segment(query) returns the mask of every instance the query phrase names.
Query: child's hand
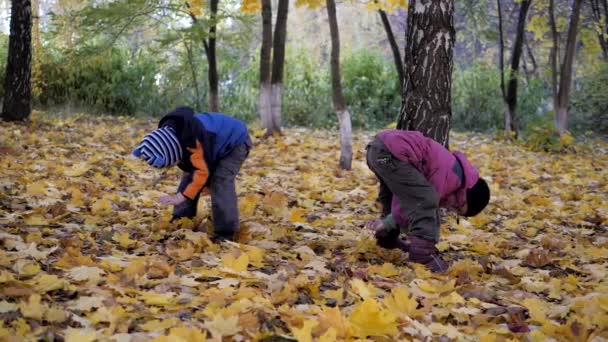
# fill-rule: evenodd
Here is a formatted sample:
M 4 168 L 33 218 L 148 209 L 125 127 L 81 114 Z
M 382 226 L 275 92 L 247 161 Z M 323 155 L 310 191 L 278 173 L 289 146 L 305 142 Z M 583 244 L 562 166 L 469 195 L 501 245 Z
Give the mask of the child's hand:
M 381 231 L 385 228 L 384 225 L 383 221 L 380 219 L 370 219 L 366 224 L 366 228 L 372 231 L 377 232 Z
M 165 195 L 160 197 L 158 201 L 160 204 L 169 205 L 178 205 L 184 202 L 187 198 L 181 193 L 177 193 L 176 195 Z

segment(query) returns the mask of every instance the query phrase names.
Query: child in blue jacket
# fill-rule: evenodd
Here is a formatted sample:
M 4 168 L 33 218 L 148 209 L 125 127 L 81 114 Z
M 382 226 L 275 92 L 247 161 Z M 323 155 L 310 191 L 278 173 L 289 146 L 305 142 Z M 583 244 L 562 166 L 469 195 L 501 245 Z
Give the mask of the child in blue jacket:
M 161 118 L 157 129 L 147 134 L 133 152 L 135 156 L 144 160 L 150 165 L 157 168 L 163 168 L 177 165 L 183 173 L 176 195 L 166 195 L 159 198 L 159 203 L 174 206 L 172 220 L 184 217 L 194 217 L 201 192 L 208 191 L 211 196 L 214 228 L 216 240 L 233 240 L 239 228 L 238 207 L 235 185 L 235 178 L 248 155 L 252 145 L 248 133 L 246 124 L 239 120 L 223 114 L 215 113 L 204 113 L 196 114 L 191 107 L 179 107 Z

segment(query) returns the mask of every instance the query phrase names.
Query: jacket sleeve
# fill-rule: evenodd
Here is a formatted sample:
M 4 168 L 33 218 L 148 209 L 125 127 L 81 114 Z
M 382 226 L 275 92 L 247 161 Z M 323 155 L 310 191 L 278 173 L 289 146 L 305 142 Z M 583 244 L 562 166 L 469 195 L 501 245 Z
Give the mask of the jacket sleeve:
M 193 165 L 194 169 L 192 180 L 186 187 L 182 194 L 189 199 L 193 199 L 201 192 L 207 181 L 209 173 L 206 163 L 205 163 L 203 151 L 201 143 L 196 139 L 196 148 L 187 148 L 190 153 L 191 153 L 190 158 L 191 164 Z

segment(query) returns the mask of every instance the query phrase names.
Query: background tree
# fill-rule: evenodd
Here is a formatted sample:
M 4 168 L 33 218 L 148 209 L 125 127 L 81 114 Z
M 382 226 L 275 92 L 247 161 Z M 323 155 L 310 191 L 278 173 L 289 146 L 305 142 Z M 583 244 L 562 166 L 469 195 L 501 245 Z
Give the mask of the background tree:
M 525 36 L 525 30 L 527 14 L 532 0 L 522 0 L 520 5 L 514 44 L 512 48 L 510 68 L 509 71 L 509 79 L 506 90 L 504 86 L 504 73 L 503 69 L 504 59 L 503 53 L 504 49 L 502 18 L 500 0 L 497 0 L 497 6 L 499 22 L 500 67 L 501 77 L 501 90 L 506 107 L 504 116 L 505 130 L 505 136 L 508 138 L 512 137 L 517 137 L 518 129 L 516 110 L 517 102 L 517 91 L 519 79 L 519 68 L 520 60 L 522 55 Z
M 381 9 L 378 9 L 378 12 L 381 18 L 383 26 L 385 30 L 389 44 L 390 44 L 396 71 L 398 76 L 398 82 L 402 90 L 404 78 L 404 71 L 403 60 L 401 55 L 399 46 L 395 38 L 390 21 L 385 10 Z
M 557 42 L 557 31 L 555 26 L 554 11 L 554 0 L 550 0 L 550 13 L 551 29 L 554 43 L 552 48 L 551 57 L 552 74 L 555 117 L 555 124 L 557 132 L 561 137 L 566 132 L 568 125 L 568 114 L 570 102 L 570 93 L 577 37 L 580 12 L 582 0 L 574 0 L 572 7 L 563 61 L 562 61 L 558 78 L 557 73 L 557 57 L 559 53 Z M 559 84 L 556 82 L 559 77 Z
M 207 71 L 209 88 L 208 103 L 209 106 L 208 111 L 215 112 L 220 112 L 219 81 L 217 64 L 216 45 L 216 40 L 218 16 L 218 8 L 219 0 L 210 0 L 209 5 L 210 9 L 209 26 L 207 38 L 203 38 L 202 42 L 207 60 L 208 64 L 208 73 Z M 192 20 L 194 25 L 198 24 L 197 16 L 202 14 L 202 0 L 197 0 L 195 1 L 187 2 Z
M 280 131 L 282 124 L 282 101 L 283 79 L 283 75 L 285 56 L 285 51 L 287 31 L 287 23 L 289 7 L 289 0 L 278 0 L 278 6 L 273 41 L 271 87 L 271 116 L 274 130 L 280 133 Z
M 4 88 L 5 92 L 2 111 L 2 118 L 6 121 L 12 121 L 27 120 L 31 112 L 31 40 L 32 18 L 32 13 L 31 2 L 28 0 L 11 0 L 11 9 L 10 32 L 8 55 L 6 67 Z
M 266 135 L 271 135 L 276 132 L 280 132 L 280 127 L 275 127 L 272 117 L 272 107 L 271 67 L 272 49 L 272 7 L 271 0 L 261 0 L 262 6 L 261 10 L 262 22 L 262 43 L 260 51 L 260 72 L 259 109 L 262 123 L 262 127 L 266 129 Z
M 335 0 L 326 0 L 327 12 L 329 21 L 331 40 L 331 58 L 330 63 L 333 105 L 339 122 L 340 138 L 340 145 L 341 149 L 339 165 L 343 169 L 350 170 L 352 163 L 352 131 L 351 116 L 346 104 L 342 89 L 340 71 L 340 37 L 337 19 Z
M 455 35 L 453 19 L 454 7 L 454 0 L 412 0 L 409 5 L 404 63 L 405 65 L 403 99 L 397 126 L 400 129 L 419 131 L 446 146 L 448 145 L 451 114 L 451 93 L 453 61 L 453 50 Z
M 602 55 L 604 60 L 608 60 L 608 0 L 589 0 L 590 8 L 591 6 L 593 20 L 596 26 L 595 29 L 598 39 L 600 45 L 602 50 Z

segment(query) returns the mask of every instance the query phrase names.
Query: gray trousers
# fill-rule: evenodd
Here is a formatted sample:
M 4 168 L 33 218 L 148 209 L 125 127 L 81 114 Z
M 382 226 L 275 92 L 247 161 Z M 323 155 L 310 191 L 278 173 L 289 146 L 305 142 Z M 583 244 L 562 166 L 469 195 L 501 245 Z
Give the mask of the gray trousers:
M 411 164 L 401 161 L 393 156 L 379 139 L 375 139 L 367 147 L 367 164 L 380 181 L 380 188 L 378 200 L 383 204 L 383 215 L 390 213 L 392 196 L 397 196 L 410 224 L 409 234 L 431 241 L 438 242 L 440 225 L 438 213 L 439 196 L 434 188 L 423 175 Z
M 215 237 L 219 239 L 225 239 L 232 240 L 239 228 L 239 224 L 238 203 L 235 184 L 235 179 L 243 163 L 249 154 L 251 143 L 248 139 L 246 143 L 238 146 L 233 149 L 230 154 L 221 159 L 218 163 L 208 183 L 209 189 L 211 194 L 212 210 L 212 215 L 214 226 Z M 181 217 L 195 217 L 200 193 L 193 200 L 189 200 L 173 208 L 173 219 L 177 219 Z M 192 180 L 192 173 L 184 173 L 178 188 L 178 192 L 182 192 Z

